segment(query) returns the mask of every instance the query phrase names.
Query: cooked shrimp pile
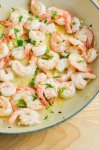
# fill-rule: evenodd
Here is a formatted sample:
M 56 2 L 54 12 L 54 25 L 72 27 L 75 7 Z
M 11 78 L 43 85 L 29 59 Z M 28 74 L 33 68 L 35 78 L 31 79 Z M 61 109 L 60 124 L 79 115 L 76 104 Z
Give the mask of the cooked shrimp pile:
M 71 15 L 68 11 L 60 9 L 53 5 L 53 6 L 47 8 L 43 3 L 37 0 L 32 0 L 30 6 L 30 12 L 22 8 L 14 9 L 8 19 L 0 21 L 0 24 L 5 27 L 5 29 L 1 37 L 0 42 L 0 100 L 0 116 L 4 117 L 9 115 L 9 123 L 12 124 L 16 122 L 19 125 L 31 126 L 40 122 L 39 116 L 40 118 L 39 110 L 45 107 L 47 108 L 54 104 L 58 100 L 55 98 L 60 97 L 66 99 L 72 98 L 78 90 L 84 89 L 89 82 L 89 80 L 95 80 L 97 75 L 93 74 L 93 69 L 89 67 L 89 64 L 94 62 L 97 57 L 97 52 L 94 46 L 94 35 L 92 29 L 84 25 L 82 25 L 80 19 L 76 17 Z M 28 83 L 23 82 L 19 83 L 15 82 L 18 77 L 21 80 L 28 80 Z

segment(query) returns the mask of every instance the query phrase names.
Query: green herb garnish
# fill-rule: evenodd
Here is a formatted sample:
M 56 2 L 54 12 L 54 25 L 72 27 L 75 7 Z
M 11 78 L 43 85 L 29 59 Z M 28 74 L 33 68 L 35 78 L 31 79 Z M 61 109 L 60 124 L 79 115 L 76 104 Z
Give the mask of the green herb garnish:
M 2 5 L 0 3 L 0 8 L 2 8 Z
M 54 113 L 53 109 L 52 111 L 51 109 L 50 113 Z
M 60 55 L 60 59 L 67 58 L 68 59 L 70 55 L 70 53 L 66 54 L 68 55 Z
M 44 120 L 48 119 L 48 115 L 46 115 L 44 119 Z
M 80 63 L 85 62 L 83 60 L 79 60 L 78 63 Z
M 61 76 L 58 75 L 56 76 L 52 77 L 54 78 L 59 78 Z
M 29 21 L 32 21 L 34 19 L 32 18 L 28 18 Z
M 16 28 L 14 28 L 14 33 L 17 39 L 17 34 L 20 30 Z
M 21 22 L 23 17 L 24 16 L 19 16 L 19 22 Z
M 26 103 L 21 99 L 19 99 L 17 105 L 19 106 L 17 107 L 24 108 L 26 107 Z
M 30 42 L 35 46 L 36 45 L 36 41 L 34 40 Z
M 66 89 L 66 87 L 62 87 L 60 91 L 63 93 Z
M 48 48 L 46 48 L 46 53 L 49 53 L 50 51 L 50 49 Z
M 30 83 L 31 86 L 35 85 L 35 81 L 36 77 L 39 72 L 40 69 L 38 67 L 35 71 L 34 76 L 32 79 L 32 81 Z
M 30 39 L 26 39 L 25 41 L 26 43 L 30 43 Z
M 41 18 L 37 15 L 34 17 L 39 20 Z
M 51 55 L 49 56 L 43 56 L 42 59 L 47 60 L 51 59 L 55 56 Z
M 45 19 L 44 22 L 46 25 L 48 22 L 48 20 Z
M 54 88 L 54 86 L 50 85 L 52 84 L 47 83 L 43 85 L 46 85 L 46 88 Z
M 17 40 L 18 47 L 19 46 L 23 46 L 23 43 L 24 41 L 20 39 L 21 40 Z
M 38 98 L 39 97 L 35 94 L 33 97 L 33 101 L 37 100 Z
M 12 9 L 11 7 L 12 11 L 15 11 L 15 8 L 12 7 Z
M 72 25 L 76 25 L 76 23 L 74 22 L 72 22 Z

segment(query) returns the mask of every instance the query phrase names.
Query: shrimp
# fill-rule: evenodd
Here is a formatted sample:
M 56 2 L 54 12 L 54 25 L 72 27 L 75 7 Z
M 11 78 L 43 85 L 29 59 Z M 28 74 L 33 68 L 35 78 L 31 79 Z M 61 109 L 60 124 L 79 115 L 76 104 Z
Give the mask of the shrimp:
M 94 36 L 92 30 L 88 29 L 90 28 L 84 27 L 78 31 L 75 35 L 75 38 L 81 41 L 85 44 L 87 49 L 91 48 L 93 44 Z
M 11 53 L 13 54 L 11 55 L 15 58 L 13 59 L 20 60 L 22 59 L 25 58 L 25 51 L 23 46 L 19 46 L 21 47 L 14 48 Z
M 25 57 L 28 58 L 32 56 L 32 45 L 29 43 L 25 45 Z
M 47 78 L 45 74 L 43 73 L 39 73 L 36 77 L 35 81 L 35 85 L 39 85 L 43 83 Z
M 68 60 L 64 58 L 63 59 L 59 59 L 56 64 L 56 68 L 59 72 L 63 72 L 67 67 L 68 69 Z
M 72 31 L 73 33 L 77 32 L 80 28 L 81 26 L 80 21 L 77 17 L 73 17 L 72 20 Z
M 27 66 L 22 65 L 19 61 L 15 60 L 11 62 L 12 68 L 12 69 L 18 76 L 22 77 L 26 77 L 33 76 L 34 72 L 35 72 L 36 68 L 35 60 L 31 59 L 30 64 Z
M 18 38 L 24 33 L 22 24 L 20 22 L 19 24 L 13 25 L 7 29 L 6 34 L 8 37 L 14 38 Z
M 40 23 L 38 19 L 33 19 L 35 18 L 31 19 L 32 18 L 28 19 L 24 26 L 24 28 L 26 28 L 28 30 L 39 30 L 40 26 Z
M 4 43 L 0 43 L 0 59 L 4 58 L 9 54 L 9 50 L 8 46 Z
M 35 56 L 40 56 L 45 54 L 47 46 L 46 47 L 46 43 L 45 34 L 43 32 L 39 31 L 30 31 L 29 34 L 29 38 L 31 39 L 33 47 L 32 45 L 32 49 L 33 53 Z
M 97 53 L 96 49 L 92 48 L 90 49 L 89 49 L 86 56 L 85 55 L 85 59 L 87 63 L 91 63 L 96 59 L 98 54 Z
M 72 81 L 77 89 L 84 89 L 88 82 L 88 81 L 84 79 L 96 79 L 96 75 L 95 75 L 91 73 L 85 73 L 77 72 L 75 73 L 71 76 Z
M 53 33 L 53 35 L 51 36 L 50 45 L 52 50 L 58 52 L 63 52 L 67 50 L 68 44 L 67 38 L 62 34 L 57 32 Z
M 69 82 L 65 82 L 61 83 L 60 88 L 60 96 L 63 98 L 69 98 L 73 97 L 76 92 L 75 86 L 73 82 L 71 81 L 67 81 Z
M 55 79 L 51 78 L 47 79 L 43 84 L 45 89 L 44 90 L 44 94 L 47 99 L 49 99 L 54 98 L 58 96 L 58 92 L 59 84 Z
M 53 6 L 51 8 L 50 6 L 47 10 L 47 12 L 51 14 L 52 16 L 52 20 L 54 20 L 56 24 L 57 23 L 59 25 L 65 25 L 66 31 L 69 35 L 70 34 L 72 33 L 71 23 L 72 25 L 72 19 L 70 13 L 67 11 L 61 10 L 63 9 L 58 9 L 57 7 Z
M 28 11 L 22 8 L 19 8 L 15 10 L 11 13 L 10 19 L 9 17 L 10 21 L 11 21 L 15 23 L 20 23 L 21 21 L 22 24 L 26 23 L 27 19 L 29 18 L 29 14 Z
M 55 79 L 59 82 L 65 82 L 70 80 L 71 79 L 71 75 L 76 71 L 76 69 L 70 66 L 68 67 L 68 71 L 61 75 L 61 77 Z
M 56 28 L 54 23 L 52 23 L 46 24 L 42 22 L 40 26 L 40 31 L 41 31 L 47 34 L 51 34 L 55 32 L 56 32 Z
M 45 13 L 46 12 L 46 8 L 44 4 L 38 0 L 31 0 L 31 1 L 30 7 L 32 14 L 36 16 L 36 15 L 40 15 L 39 16 Z
M 14 79 L 14 75 L 12 71 L 10 70 L 12 69 L 7 68 L 5 69 L 0 69 L 0 81 L 10 81 Z
M 51 51 L 47 54 L 49 55 L 38 59 L 38 66 L 42 69 L 47 70 L 51 70 L 55 68 L 56 64 L 59 59 L 59 55 L 56 53 L 52 51 Z
M 86 55 L 86 48 L 84 44 L 84 43 L 79 40 L 78 40 L 75 38 L 71 37 L 68 39 L 71 44 L 78 47 L 81 51 L 82 53 L 82 55 Z
M 0 96 L 0 116 L 4 117 L 7 116 L 11 115 L 13 112 L 11 104 L 8 98 L 4 97 L 5 96 Z
M 17 110 L 18 108 L 18 101 L 21 100 L 25 102 L 27 108 L 34 109 L 32 110 L 37 110 L 41 108 L 42 108 L 41 104 L 38 98 L 36 96 L 36 100 L 34 102 L 33 99 L 35 95 L 35 93 L 33 89 L 32 90 L 31 92 L 30 88 L 25 87 L 27 88 L 23 87 L 24 88 L 20 87 L 22 88 L 18 90 L 13 97 L 12 106 L 14 110 Z
M 14 124 L 14 123 L 18 117 L 19 120 L 18 125 L 31 126 L 35 124 L 36 124 L 40 123 L 39 119 L 39 115 L 38 112 L 35 111 L 27 108 L 22 108 L 24 109 L 20 109 L 14 112 L 10 118 L 9 121 L 10 124 Z
M 74 53 L 75 54 L 70 54 L 70 55 L 68 59 L 71 65 L 77 69 L 78 70 L 84 72 L 90 72 L 91 70 L 91 69 L 87 67 L 87 64 L 83 58 L 78 54 Z
M 3 96 L 8 96 L 6 97 L 13 96 L 16 92 L 16 85 L 10 82 L 4 82 L 0 84 L 0 92 L 1 92 Z

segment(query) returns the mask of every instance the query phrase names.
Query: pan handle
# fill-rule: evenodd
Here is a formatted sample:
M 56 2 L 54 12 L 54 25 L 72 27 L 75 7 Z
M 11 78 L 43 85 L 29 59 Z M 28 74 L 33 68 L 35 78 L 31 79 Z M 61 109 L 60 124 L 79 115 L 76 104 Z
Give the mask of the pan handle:
M 90 0 L 96 7 L 99 11 L 99 0 Z

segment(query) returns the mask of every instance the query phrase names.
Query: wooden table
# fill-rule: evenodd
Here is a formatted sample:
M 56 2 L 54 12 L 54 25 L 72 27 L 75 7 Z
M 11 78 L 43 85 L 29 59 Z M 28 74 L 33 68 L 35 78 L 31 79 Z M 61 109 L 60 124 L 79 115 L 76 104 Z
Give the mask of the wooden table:
M 64 123 L 59 126 L 52 128 L 46 131 L 41 132 L 36 134 L 22 135 L 16 135 L 12 136 L 8 135 L 9 136 L 1 135 L 0 136 L 0 150 L 99 150 L 99 94 L 94 101 L 83 111 L 79 114 L 70 120 Z

